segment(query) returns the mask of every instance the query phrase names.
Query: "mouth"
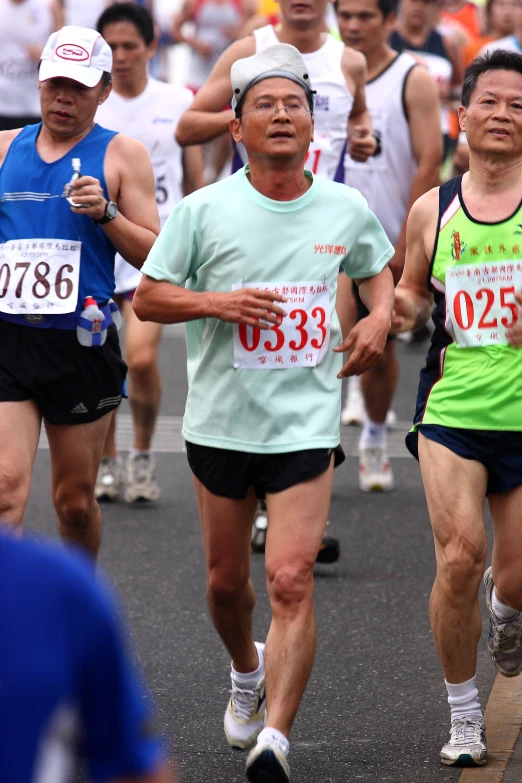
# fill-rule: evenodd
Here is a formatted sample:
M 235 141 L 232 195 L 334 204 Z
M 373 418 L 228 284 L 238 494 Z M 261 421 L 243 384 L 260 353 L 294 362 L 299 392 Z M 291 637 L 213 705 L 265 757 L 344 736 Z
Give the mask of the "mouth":
M 508 131 L 504 129 L 496 128 L 495 128 L 488 131 L 489 134 L 498 137 L 507 137 L 510 135 Z
M 308 11 L 310 10 L 310 6 L 306 3 L 300 2 L 296 2 L 298 3 L 293 3 L 291 7 L 292 9 L 293 10 L 302 12 L 304 11 Z
M 271 134 L 270 133 L 270 138 L 274 139 L 278 139 L 280 138 L 285 139 L 289 139 L 293 138 L 293 134 L 289 131 L 279 130 L 281 131 L 276 131 Z
M 65 122 L 69 120 L 73 119 L 73 117 L 70 113 L 63 111 L 54 111 L 52 113 L 56 119 L 60 122 Z

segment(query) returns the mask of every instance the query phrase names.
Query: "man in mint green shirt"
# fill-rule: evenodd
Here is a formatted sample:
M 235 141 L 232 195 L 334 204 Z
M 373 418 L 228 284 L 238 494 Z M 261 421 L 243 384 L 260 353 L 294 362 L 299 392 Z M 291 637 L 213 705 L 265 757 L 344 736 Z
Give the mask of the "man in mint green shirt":
M 249 781 L 289 781 L 288 737 L 312 667 L 315 650 L 315 622 L 313 608 L 313 567 L 326 526 L 330 502 L 335 448 L 339 446 L 341 377 L 366 371 L 383 353 L 394 299 L 392 278 L 387 263 L 394 250 L 359 192 L 304 172 L 304 161 L 313 133 L 313 95 L 303 59 L 293 46 L 279 44 L 234 64 L 231 71 L 236 118 L 230 124 L 235 141 L 244 143 L 250 164 L 233 176 L 189 196 L 175 208 L 147 260 L 133 306 L 140 318 L 167 323 L 186 321 L 189 387 L 183 430 L 197 494 L 207 559 L 209 607 L 215 626 L 232 658 L 232 694 L 225 715 L 225 734 L 231 746 L 250 750 L 246 773 Z M 251 525 L 258 497 L 266 497 L 270 519 L 265 558 L 268 588 L 273 618 L 266 645 L 252 641 L 251 620 L 255 597 L 249 578 Z M 335 307 L 337 275 L 340 265 L 357 283 L 371 314 L 353 329 L 343 344 Z M 342 351 L 352 352 L 343 368 Z M 269 713 L 265 707 L 265 680 Z

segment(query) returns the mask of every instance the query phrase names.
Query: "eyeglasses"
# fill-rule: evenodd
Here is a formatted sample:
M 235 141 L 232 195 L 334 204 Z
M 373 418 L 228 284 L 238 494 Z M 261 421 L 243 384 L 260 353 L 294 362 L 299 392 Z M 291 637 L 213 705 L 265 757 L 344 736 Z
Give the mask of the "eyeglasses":
M 280 111 L 284 110 L 286 116 L 292 119 L 303 117 L 312 112 L 310 110 L 299 104 L 289 104 L 282 107 L 278 107 L 274 104 L 266 102 L 261 104 L 255 108 L 247 111 L 242 111 L 242 115 L 250 113 L 256 112 L 259 117 L 267 119 L 273 116 L 277 117 Z

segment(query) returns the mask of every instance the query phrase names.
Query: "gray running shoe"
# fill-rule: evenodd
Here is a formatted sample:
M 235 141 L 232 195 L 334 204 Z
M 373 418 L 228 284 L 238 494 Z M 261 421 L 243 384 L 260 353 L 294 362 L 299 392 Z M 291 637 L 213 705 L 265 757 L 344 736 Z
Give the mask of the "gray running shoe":
M 450 765 L 462 767 L 473 766 L 484 766 L 487 762 L 487 751 L 485 725 L 482 716 L 464 715 L 452 719 L 450 741 L 441 748 L 440 756 L 441 762 L 446 765 Z
M 497 618 L 492 608 L 492 596 L 494 585 L 491 565 L 484 574 L 484 582 L 487 606 L 490 614 L 490 625 L 488 643 L 488 649 L 498 672 L 507 677 L 517 676 L 522 670 L 522 621 L 521 614 L 517 613 L 513 620 L 507 622 Z
M 139 501 L 155 501 L 159 499 L 160 495 L 160 489 L 155 476 L 156 463 L 153 454 L 139 454 L 133 457 L 129 456 L 126 467 L 127 471 L 126 489 L 125 498 L 127 502 L 132 503 Z
M 247 759 L 246 768 L 246 774 L 247 780 L 251 783 L 288 783 L 290 779 L 290 770 L 288 762 L 279 744 L 275 742 L 269 743 L 258 743 L 250 752 Z
M 110 457 L 102 459 L 98 471 L 95 488 L 95 497 L 98 501 L 105 502 L 117 502 L 122 500 L 124 485 L 124 476 L 123 465 L 119 459 Z

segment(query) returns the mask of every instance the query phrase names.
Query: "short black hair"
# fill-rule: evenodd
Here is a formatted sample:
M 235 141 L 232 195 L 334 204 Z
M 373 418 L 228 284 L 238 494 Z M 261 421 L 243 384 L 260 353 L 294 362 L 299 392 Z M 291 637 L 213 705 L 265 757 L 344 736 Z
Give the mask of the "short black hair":
M 117 3 L 106 8 L 97 21 L 97 30 L 103 37 L 103 30 L 107 25 L 124 21 L 132 23 L 137 29 L 144 42 L 148 47 L 155 39 L 154 24 L 153 19 L 149 11 L 144 7 L 134 3 L 126 2 L 124 3 Z
M 377 5 L 382 14 L 385 19 L 392 13 L 397 13 L 398 5 L 398 0 L 378 0 Z M 334 5 L 336 12 L 338 9 L 338 4 L 339 0 L 334 0 Z
M 476 87 L 479 77 L 486 72 L 496 70 L 509 71 L 518 72 L 522 77 L 522 55 L 516 52 L 500 49 L 496 49 L 476 58 L 468 67 L 465 72 L 461 95 L 461 102 L 463 106 L 467 108 L 470 102 L 471 96 Z

